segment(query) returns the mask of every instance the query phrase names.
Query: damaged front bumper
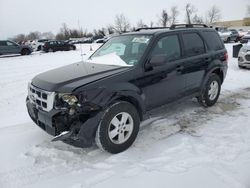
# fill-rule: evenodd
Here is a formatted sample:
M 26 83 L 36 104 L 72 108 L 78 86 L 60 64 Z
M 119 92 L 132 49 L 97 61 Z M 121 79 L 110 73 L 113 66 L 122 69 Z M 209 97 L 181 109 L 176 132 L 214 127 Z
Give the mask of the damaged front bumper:
M 33 121 L 42 129 L 54 137 L 51 141 L 63 141 L 69 144 L 79 147 L 89 147 L 93 145 L 96 131 L 100 121 L 103 115 L 103 111 L 93 112 L 90 117 L 85 115 L 87 114 L 83 114 L 88 118 L 80 118 L 81 114 L 77 114 L 71 117 L 69 114 L 65 113 L 65 110 L 52 109 L 50 112 L 46 112 L 38 108 L 30 101 L 27 96 L 26 103 L 27 108 L 30 116 Z

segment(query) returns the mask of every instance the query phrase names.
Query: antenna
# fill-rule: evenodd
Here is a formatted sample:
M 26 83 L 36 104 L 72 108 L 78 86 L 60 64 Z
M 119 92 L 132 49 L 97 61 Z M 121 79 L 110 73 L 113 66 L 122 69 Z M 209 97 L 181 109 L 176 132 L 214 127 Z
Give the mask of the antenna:
M 80 53 L 81 59 L 82 62 L 83 60 L 83 56 L 82 43 L 80 41 L 80 51 L 81 55 Z M 82 31 L 82 28 L 80 27 L 80 23 L 78 18 L 78 23 L 79 31 Z
M 85 72 L 88 74 L 89 74 L 88 71 L 88 66 L 87 68 L 84 61 L 83 63 L 83 55 L 82 44 L 80 41 L 80 50 L 81 56 L 81 60 L 83 64 Z M 78 26 L 80 31 L 82 31 L 82 28 L 80 26 L 80 22 L 78 18 Z

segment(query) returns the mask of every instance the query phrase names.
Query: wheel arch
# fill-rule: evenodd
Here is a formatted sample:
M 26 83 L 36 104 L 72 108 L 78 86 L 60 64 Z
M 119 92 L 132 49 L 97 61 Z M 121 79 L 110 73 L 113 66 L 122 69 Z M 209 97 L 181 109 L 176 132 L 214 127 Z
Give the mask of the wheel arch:
M 212 74 L 216 74 L 220 77 L 221 81 L 221 85 L 223 83 L 225 76 L 223 70 L 223 68 L 219 66 L 218 66 L 211 68 L 206 74 L 204 79 L 203 80 L 201 89 L 203 89 L 205 85 L 208 80 L 210 75 Z
M 220 78 L 221 79 L 221 83 L 223 83 L 224 79 L 224 74 L 221 68 L 215 68 L 211 73 L 217 74 Z
M 116 102 L 117 100 L 122 101 L 123 101 L 131 103 L 137 110 L 139 114 L 140 120 L 144 120 L 143 119 L 144 110 L 143 110 L 141 105 L 137 99 L 133 97 L 129 96 L 118 96 L 120 97 L 116 98 Z

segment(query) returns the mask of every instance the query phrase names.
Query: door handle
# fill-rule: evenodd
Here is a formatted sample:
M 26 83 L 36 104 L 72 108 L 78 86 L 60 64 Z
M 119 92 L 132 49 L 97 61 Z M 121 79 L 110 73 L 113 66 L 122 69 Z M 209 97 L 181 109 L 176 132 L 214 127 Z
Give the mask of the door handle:
M 182 66 L 178 65 L 176 68 L 177 73 L 178 72 L 182 72 L 184 68 L 184 66 Z

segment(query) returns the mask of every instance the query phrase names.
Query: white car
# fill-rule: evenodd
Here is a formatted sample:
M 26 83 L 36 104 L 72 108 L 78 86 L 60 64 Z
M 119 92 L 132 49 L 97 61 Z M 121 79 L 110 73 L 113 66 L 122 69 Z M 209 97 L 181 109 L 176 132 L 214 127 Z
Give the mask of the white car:
M 243 46 L 240 50 L 238 57 L 238 64 L 239 68 L 250 68 L 250 44 L 249 42 L 245 45 L 243 45 Z
M 45 42 L 49 41 L 49 39 L 38 39 L 40 40 L 36 40 L 32 41 L 31 45 L 34 51 L 38 51 L 42 50 L 42 46 L 43 46 Z

